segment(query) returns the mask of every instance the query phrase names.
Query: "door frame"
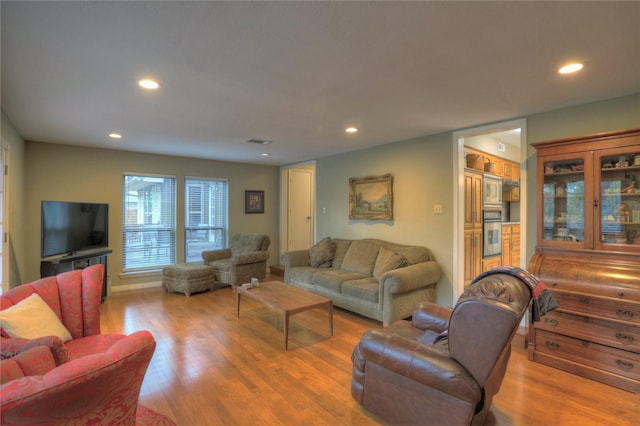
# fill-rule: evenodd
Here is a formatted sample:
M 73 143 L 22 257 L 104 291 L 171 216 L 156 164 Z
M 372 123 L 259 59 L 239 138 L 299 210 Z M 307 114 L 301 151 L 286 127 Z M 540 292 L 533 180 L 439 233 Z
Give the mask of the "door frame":
M 0 143 L 0 154 L 1 158 L 0 165 L 0 173 L 2 173 L 2 182 L 1 195 L 2 199 L 0 205 L 2 217 L 2 230 L 0 237 L 2 246 L 0 259 L 1 263 L 0 293 L 8 291 L 10 286 L 9 251 L 9 210 L 8 206 L 9 196 L 9 176 L 7 172 L 9 169 L 9 153 L 10 145 L 2 140 Z
M 279 258 L 283 253 L 288 251 L 288 219 L 289 191 L 288 178 L 290 170 L 295 169 L 303 169 L 311 172 L 312 200 L 312 235 L 314 242 L 316 237 L 315 205 L 316 197 L 315 191 L 316 183 L 316 161 L 309 161 L 280 167 L 280 192 L 279 197 L 280 201 L 279 214 L 279 251 L 280 249 Z
M 520 267 L 526 270 L 527 210 L 527 136 L 526 119 L 522 118 L 453 132 L 453 186 L 454 192 L 453 209 L 454 215 L 453 268 L 453 305 L 464 290 L 464 169 L 465 165 L 464 154 L 464 138 L 477 135 L 494 133 L 516 128 L 520 128 L 520 190 L 520 223 L 521 233 L 520 246 L 521 254 Z

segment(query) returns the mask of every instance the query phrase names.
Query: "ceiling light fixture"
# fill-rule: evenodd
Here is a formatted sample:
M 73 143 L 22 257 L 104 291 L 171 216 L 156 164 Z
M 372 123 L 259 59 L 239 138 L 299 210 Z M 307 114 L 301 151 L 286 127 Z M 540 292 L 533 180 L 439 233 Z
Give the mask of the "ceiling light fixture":
M 149 79 L 143 79 L 138 82 L 139 86 L 145 89 L 152 90 L 158 89 L 160 84 L 153 80 Z
M 571 63 L 563 66 L 557 71 L 561 74 L 571 74 L 581 70 L 584 68 L 584 64 L 576 62 L 577 63 Z
M 120 139 L 122 138 L 122 134 L 114 132 L 109 134 L 109 137 L 113 139 Z
M 354 133 L 358 132 L 358 128 L 354 127 L 349 127 L 344 130 L 348 133 Z
M 261 153 L 260 155 L 264 157 L 267 157 L 271 155 L 270 153 Z

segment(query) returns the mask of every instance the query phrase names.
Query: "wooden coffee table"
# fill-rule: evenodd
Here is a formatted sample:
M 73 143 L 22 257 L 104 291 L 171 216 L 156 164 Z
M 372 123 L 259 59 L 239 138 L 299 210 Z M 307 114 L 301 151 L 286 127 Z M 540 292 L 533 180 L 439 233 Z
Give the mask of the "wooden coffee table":
M 235 286 L 236 302 L 236 314 L 239 319 L 240 307 L 240 300 L 242 295 L 252 298 L 278 311 L 282 314 L 284 322 L 284 349 L 288 350 L 289 317 L 300 312 L 312 309 L 326 307 L 328 308 L 329 328 L 331 337 L 333 334 L 333 304 L 332 300 L 298 288 L 276 281 L 262 283 L 256 288 L 245 288 L 241 286 Z

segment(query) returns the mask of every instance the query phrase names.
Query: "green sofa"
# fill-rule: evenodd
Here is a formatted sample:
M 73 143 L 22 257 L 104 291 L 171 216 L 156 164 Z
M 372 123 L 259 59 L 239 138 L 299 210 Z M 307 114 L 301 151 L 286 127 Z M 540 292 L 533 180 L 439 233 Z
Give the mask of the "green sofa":
M 430 251 L 426 247 L 397 244 L 376 239 L 361 239 L 355 240 L 326 238 L 309 250 L 290 251 L 283 254 L 281 259 L 285 269 L 284 279 L 286 283 L 332 299 L 334 305 L 382 322 L 385 326 L 397 320 L 411 316 L 414 309 L 421 301 L 435 302 L 436 285 L 441 276 L 441 270 Z

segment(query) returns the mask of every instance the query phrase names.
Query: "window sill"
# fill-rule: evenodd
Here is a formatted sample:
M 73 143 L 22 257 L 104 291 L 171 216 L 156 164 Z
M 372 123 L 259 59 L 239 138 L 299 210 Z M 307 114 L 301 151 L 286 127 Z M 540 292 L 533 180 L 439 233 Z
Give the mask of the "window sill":
M 142 278 L 157 278 L 162 276 L 162 268 L 158 269 L 153 269 L 141 271 L 124 272 L 119 274 L 119 279 L 124 280 L 133 279 L 138 280 Z

